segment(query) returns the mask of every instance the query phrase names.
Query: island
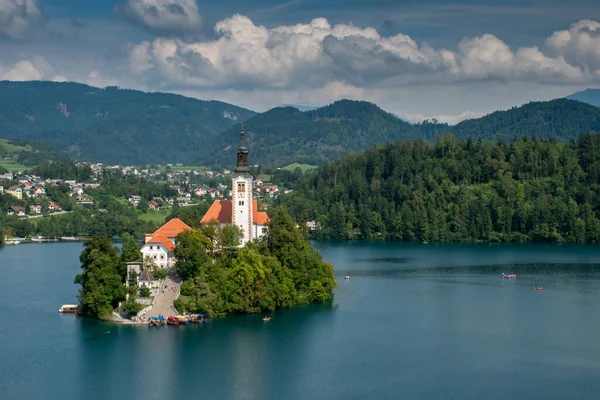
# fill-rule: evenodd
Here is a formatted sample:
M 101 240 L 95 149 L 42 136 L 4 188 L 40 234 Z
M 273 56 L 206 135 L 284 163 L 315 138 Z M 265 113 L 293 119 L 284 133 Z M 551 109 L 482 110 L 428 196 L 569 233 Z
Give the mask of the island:
M 177 218 L 172 219 L 156 231 L 145 235 L 143 245 L 139 249 L 135 238 L 128 234 L 123 234 L 121 250 L 115 246 L 108 236 L 93 236 L 85 244 L 80 258 L 82 271 L 74 280 L 81 286 L 79 293 L 79 314 L 87 317 L 131 323 L 146 323 L 151 316 L 185 314 L 202 315 L 207 317 L 222 316 L 234 313 L 255 313 L 280 309 L 296 305 L 330 300 L 337 285 L 332 265 L 323 261 L 321 255 L 310 246 L 306 227 L 295 222 L 284 206 L 273 208 L 269 214 L 257 211 L 257 202 L 253 201 L 248 163 L 248 151 L 244 145 L 244 134 L 242 128 L 236 168 L 232 176 L 232 200 L 217 200 L 205 214 L 198 229 L 193 229 Z

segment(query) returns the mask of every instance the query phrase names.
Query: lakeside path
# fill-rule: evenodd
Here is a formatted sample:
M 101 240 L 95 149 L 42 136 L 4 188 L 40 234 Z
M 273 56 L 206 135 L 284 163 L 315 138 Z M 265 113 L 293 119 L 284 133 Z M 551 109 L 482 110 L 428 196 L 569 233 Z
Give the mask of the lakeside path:
M 152 308 L 147 311 L 146 317 L 162 315 L 166 317 L 172 315 L 176 315 L 178 314 L 174 308 L 173 305 L 174 300 L 178 297 L 180 288 L 181 281 L 179 277 L 170 275 L 164 280 L 160 289 L 159 289 Z M 161 289 L 167 285 L 168 289 L 163 290 Z

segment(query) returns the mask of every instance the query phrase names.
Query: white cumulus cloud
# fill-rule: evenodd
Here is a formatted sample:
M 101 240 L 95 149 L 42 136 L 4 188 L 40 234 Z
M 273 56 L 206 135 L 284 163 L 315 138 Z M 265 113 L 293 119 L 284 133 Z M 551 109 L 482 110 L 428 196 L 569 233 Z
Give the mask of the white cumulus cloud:
M 24 38 L 27 34 L 42 18 L 38 0 L 0 0 L 0 36 L 4 36 L 13 39 L 20 40 Z
M 202 20 L 196 0 L 127 0 L 123 8 L 124 13 L 136 22 L 145 27 L 152 30 L 164 32 L 191 32 L 196 31 L 200 28 Z
M 331 25 L 325 18 L 317 18 L 306 24 L 289 25 L 270 28 L 254 24 L 250 18 L 237 14 L 215 24 L 216 40 L 191 41 L 181 38 L 163 37 L 133 45 L 129 53 L 130 70 L 138 81 L 166 88 L 200 88 L 295 89 L 324 88 L 333 81 L 357 88 L 376 87 L 399 87 L 418 84 L 442 84 L 496 80 L 501 81 L 528 81 L 558 83 L 578 83 L 597 80 L 600 66 L 600 22 L 582 21 L 572 27 L 570 31 L 557 32 L 547 40 L 548 47 L 553 49 L 546 54 L 536 46 L 513 49 L 498 37 L 490 34 L 465 39 L 458 43 L 455 49 L 436 49 L 416 41 L 404 34 L 385 37 L 372 27 L 361 28 L 350 24 Z
M 600 22 L 589 20 L 582 20 L 572 25 L 570 29 L 556 32 L 547 40 L 547 44 L 551 51 L 559 55 L 571 64 L 578 65 L 596 75 L 600 75 Z
M 21 81 L 52 79 L 53 77 L 52 73 L 53 69 L 49 63 L 41 56 L 36 56 L 29 59 L 21 60 L 9 65 L 0 64 L 0 80 Z

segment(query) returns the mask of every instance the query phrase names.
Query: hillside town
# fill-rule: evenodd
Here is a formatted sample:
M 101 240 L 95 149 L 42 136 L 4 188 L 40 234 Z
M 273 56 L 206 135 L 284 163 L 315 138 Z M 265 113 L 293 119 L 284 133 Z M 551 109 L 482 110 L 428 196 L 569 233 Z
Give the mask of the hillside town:
M 108 175 L 112 176 L 133 177 L 165 186 L 165 195 L 145 197 L 141 194 L 132 193 L 121 197 L 133 208 L 145 212 L 155 212 L 175 207 L 196 205 L 201 200 L 211 201 L 217 199 L 223 200 L 231 198 L 231 189 L 227 183 L 232 171 L 227 169 L 216 170 L 203 167 L 186 167 L 179 164 L 173 165 L 144 167 L 115 165 L 105 165 L 101 163 L 78 163 L 77 168 L 88 168 L 91 172 L 88 180 L 64 179 L 56 177 L 44 177 L 26 172 L 7 172 L 0 175 L 0 194 L 5 214 L 28 218 L 38 217 L 44 215 L 70 212 L 77 207 L 85 207 L 100 213 L 105 212 L 97 200 L 97 191 L 110 184 L 103 178 Z M 289 193 L 291 190 L 282 190 L 277 186 L 256 178 L 251 181 L 254 199 L 261 199 L 260 209 L 267 210 L 269 201 L 281 193 Z

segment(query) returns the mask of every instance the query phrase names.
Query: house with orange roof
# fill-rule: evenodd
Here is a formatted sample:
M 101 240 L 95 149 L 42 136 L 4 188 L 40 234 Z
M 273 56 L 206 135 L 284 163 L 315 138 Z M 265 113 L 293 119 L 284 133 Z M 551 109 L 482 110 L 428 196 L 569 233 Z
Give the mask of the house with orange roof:
M 145 242 L 140 251 L 143 260 L 150 259 L 158 266 L 162 268 L 170 268 L 174 265 L 175 261 L 174 251 L 176 246 L 175 239 L 178 234 L 184 231 L 193 229 L 178 218 L 173 218 L 153 233 L 145 234 Z
M 242 231 L 243 235 L 239 245 L 244 246 L 247 242 L 259 240 L 267 233 L 268 225 L 270 221 L 267 213 L 259 210 L 257 200 L 253 199 L 252 189 L 253 179 L 250 173 L 248 162 L 248 151 L 244 143 L 244 131 L 242 125 L 240 140 L 240 146 L 237 153 L 237 166 L 232 175 L 232 200 L 215 200 L 200 222 L 203 223 L 218 223 L 222 226 L 229 224 L 237 225 Z

